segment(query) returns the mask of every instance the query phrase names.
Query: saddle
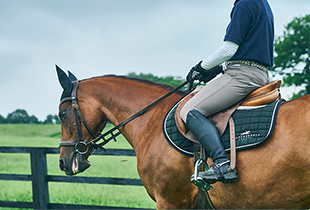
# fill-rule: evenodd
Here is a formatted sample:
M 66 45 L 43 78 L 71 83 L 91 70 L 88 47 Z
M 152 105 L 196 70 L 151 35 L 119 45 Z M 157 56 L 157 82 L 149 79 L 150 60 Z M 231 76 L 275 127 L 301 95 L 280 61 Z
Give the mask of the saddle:
M 248 95 L 245 99 L 229 108 L 211 116 L 207 118 L 214 124 L 218 131 L 220 136 L 222 136 L 227 126 L 228 122 L 233 123 L 231 116 L 238 107 L 239 105 L 244 107 L 249 106 L 260 106 L 265 105 L 271 103 L 277 99 L 281 99 L 281 95 L 279 89 L 281 85 L 281 80 L 276 80 L 263 86 L 257 89 Z M 185 97 L 180 103 L 176 110 L 175 117 L 176 126 L 182 135 L 189 140 L 194 142 L 199 143 L 194 136 L 189 130 L 180 116 L 180 111 L 184 106 L 194 95 L 198 93 L 198 91 L 195 91 Z

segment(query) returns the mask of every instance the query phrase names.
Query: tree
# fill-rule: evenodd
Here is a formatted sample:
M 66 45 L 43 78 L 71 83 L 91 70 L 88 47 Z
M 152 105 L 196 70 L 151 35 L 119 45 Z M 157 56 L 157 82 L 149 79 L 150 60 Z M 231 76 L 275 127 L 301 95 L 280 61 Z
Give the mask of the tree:
M 284 76 L 283 80 L 283 84 L 287 86 L 291 86 L 293 85 L 306 88 L 297 93 L 293 95 L 293 99 L 310 93 L 310 28 L 310 15 L 306 15 L 305 17 L 297 17 L 285 27 L 285 30 L 282 36 L 278 37 L 275 42 L 275 50 L 276 54 L 274 60 L 274 65 L 273 70 L 277 73 Z
M 1 115 L 0 116 L 0 124 L 5 123 L 6 123 L 6 119 Z
M 53 115 L 49 114 L 51 115 L 48 115 L 43 123 L 44 124 L 54 124 L 53 119 Z
M 52 114 L 48 115 L 43 123 L 44 124 L 60 124 L 60 120 L 57 115 L 53 115 Z
M 21 109 L 18 109 L 13 112 L 8 114 L 7 119 L 6 118 L 7 123 L 14 123 L 12 124 L 19 123 L 33 124 L 37 124 L 39 123 L 38 118 L 37 119 L 34 115 L 30 116 L 28 114 L 25 110 Z
M 61 122 L 58 116 L 59 115 L 54 115 L 53 117 L 55 124 L 61 124 Z
M 151 81 L 159 83 L 171 85 L 171 86 L 176 87 L 182 84 L 185 80 L 178 76 L 179 77 L 168 76 L 164 77 L 160 77 L 154 76 L 155 75 L 148 73 L 150 74 L 142 74 L 144 73 L 137 74 L 133 72 L 132 72 L 127 75 L 127 76 L 150 80 Z

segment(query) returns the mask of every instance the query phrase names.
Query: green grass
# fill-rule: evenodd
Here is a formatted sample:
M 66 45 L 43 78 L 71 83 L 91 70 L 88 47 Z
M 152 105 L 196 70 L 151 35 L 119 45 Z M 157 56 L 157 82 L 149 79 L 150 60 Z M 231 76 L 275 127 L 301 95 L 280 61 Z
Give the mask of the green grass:
M 63 183 L 49 182 L 49 198 L 51 203 L 81 204 L 88 205 L 116 206 L 146 208 L 156 208 L 155 202 L 150 199 L 144 187 L 140 186 L 125 186 L 109 185 L 70 183 Z M 17 147 L 57 147 L 60 140 L 60 125 L 39 125 L 17 124 L 0 124 L 0 146 Z M 136 168 L 137 161 L 135 157 L 119 156 L 101 156 L 96 155 L 89 157 L 92 166 L 84 172 L 76 176 L 106 177 L 129 178 L 139 178 Z M 32 189 L 31 182 L 23 181 L 0 181 L 0 200 L 5 201 L 17 201 L 32 202 Z M 30 161 L 30 154 L 12 154 L 2 153 L 0 156 L 0 173 L 5 174 L 31 174 Z M 58 167 L 58 163 L 59 155 L 47 154 L 48 175 L 64 175 L 64 172 L 60 171 Z M 128 149 L 132 148 L 121 135 L 116 142 L 110 142 L 105 148 Z M 112 128 L 110 124 L 106 129 Z

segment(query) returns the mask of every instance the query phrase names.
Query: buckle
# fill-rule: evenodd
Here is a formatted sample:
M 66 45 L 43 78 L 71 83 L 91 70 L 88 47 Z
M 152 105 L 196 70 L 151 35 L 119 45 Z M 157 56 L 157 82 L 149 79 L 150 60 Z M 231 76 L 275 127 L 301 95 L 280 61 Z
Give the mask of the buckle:
M 226 161 L 221 163 L 211 164 L 217 167 L 218 168 L 219 168 L 228 163 L 230 163 L 230 160 L 228 160 Z
M 75 149 L 76 153 L 80 153 L 79 154 L 83 155 L 87 153 L 89 148 L 86 143 L 81 141 L 81 142 L 76 143 L 75 145 Z M 85 148 L 87 149 L 84 149 Z

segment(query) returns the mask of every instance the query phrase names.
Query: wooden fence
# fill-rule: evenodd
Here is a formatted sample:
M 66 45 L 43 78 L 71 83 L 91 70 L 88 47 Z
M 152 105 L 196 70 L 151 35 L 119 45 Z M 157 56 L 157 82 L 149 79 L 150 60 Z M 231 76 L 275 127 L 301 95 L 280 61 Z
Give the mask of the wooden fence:
M 5 174 L 0 174 L 0 180 L 25 181 L 31 181 L 32 183 L 33 202 L 5 201 L 0 201 L 0 207 L 21 208 L 46 209 L 136 209 L 134 208 L 114 207 L 71 204 L 59 204 L 49 202 L 49 197 L 48 182 L 64 182 L 87 183 L 98 184 L 121 185 L 128 185 L 143 186 L 143 185 L 140 179 L 111 178 L 91 177 L 56 176 L 48 175 L 47 170 L 46 154 L 59 154 L 59 148 L 17 147 L 0 147 L 0 153 L 30 153 L 31 165 L 31 175 Z M 98 150 L 92 155 L 103 155 L 126 156 L 135 156 L 134 150 L 122 149 L 108 149 L 104 152 Z

